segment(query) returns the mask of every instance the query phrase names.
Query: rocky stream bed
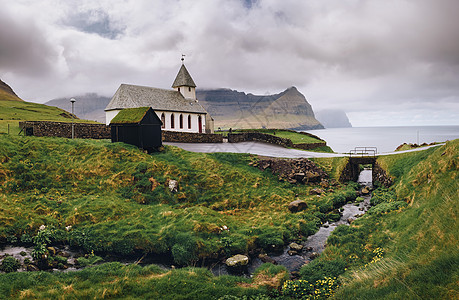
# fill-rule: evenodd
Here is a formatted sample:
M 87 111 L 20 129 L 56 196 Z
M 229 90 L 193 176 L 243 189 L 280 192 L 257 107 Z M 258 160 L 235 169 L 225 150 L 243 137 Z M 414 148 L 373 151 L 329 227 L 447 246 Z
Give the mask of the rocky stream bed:
M 317 257 L 326 248 L 326 240 L 334 229 L 340 225 L 349 225 L 354 220 L 365 213 L 369 209 L 371 195 L 367 192 L 372 186 L 372 171 L 367 169 L 362 171 L 358 180 L 364 191 L 363 195 L 364 201 L 357 203 L 350 203 L 346 204 L 339 209 L 341 217 L 338 221 L 330 223 L 324 223 L 315 234 L 308 237 L 302 244 L 292 243 L 287 246 L 281 251 L 274 254 L 268 254 L 252 253 L 248 259 L 248 263 L 245 262 L 246 258 L 241 258 L 246 265 L 239 267 L 231 267 L 224 261 L 219 261 L 214 263 L 202 262 L 202 267 L 207 267 L 212 271 L 214 275 L 224 275 L 229 274 L 245 276 L 250 276 L 262 263 L 269 262 L 285 266 L 290 272 L 292 276 L 295 276 L 301 267 Z M 91 260 L 91 256 L 70 248 L 69 246 L 62 245 L 47 248 L 49 252 L 54 254 L 55 257 L 59 257 L 62 261 L 56 260 L 53 265 L 48 266 L 48 271 L 68 271 L 80 269 L 92 263 L 82 265 L 80 257 Z M 18 272 L 31 271 L 38 271 L 40 268 L 33 263 L 32 254 L 33 248 L 8 245 L 0 250 L 0 259 L 11 256 L 18 260 L 20 264 Z M 138 263 L 141 264 L 156 264 L 165 269 L 175 268 L 171 257 L 159 256 L 146 256 L 116 257 L 108 255 L 95 263 L 114 261 L 119 261 L 126 264 Z

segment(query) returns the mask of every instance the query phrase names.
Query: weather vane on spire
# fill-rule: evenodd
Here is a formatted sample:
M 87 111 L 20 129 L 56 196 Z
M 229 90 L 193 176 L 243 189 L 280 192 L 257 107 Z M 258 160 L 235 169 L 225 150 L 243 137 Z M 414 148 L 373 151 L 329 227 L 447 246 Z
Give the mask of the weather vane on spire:
M 181 58 L 182 64 L 184 64 L 184 58 L 185 60 L 184 56 L 185 58 L 185 54 L 180 55 L 183 57 Z

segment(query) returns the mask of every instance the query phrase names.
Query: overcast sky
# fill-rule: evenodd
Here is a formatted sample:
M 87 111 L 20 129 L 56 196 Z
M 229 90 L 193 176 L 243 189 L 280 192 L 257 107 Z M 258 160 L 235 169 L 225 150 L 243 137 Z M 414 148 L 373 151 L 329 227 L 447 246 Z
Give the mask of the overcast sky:
M 295 85 L 306 97 L 315 110 L 332 108 L 345 110 L 354 126 L 435 125 L 459 124 L 459 0 L 260 0 L 256 1 L 244 0 L 89 0 L 85 1 L 57 0 L 0 0 L 0 78 L 12 86 L 18 95 L 25 100 L 42 103 L 58 97 L 69 97 L 90 92 L 112 97 L 121 82 L 169 89 L 180 66 L 181 53 L 186 55 L 185 64 L 199 88 L 229 88 L 256 94 L 277 93 Z

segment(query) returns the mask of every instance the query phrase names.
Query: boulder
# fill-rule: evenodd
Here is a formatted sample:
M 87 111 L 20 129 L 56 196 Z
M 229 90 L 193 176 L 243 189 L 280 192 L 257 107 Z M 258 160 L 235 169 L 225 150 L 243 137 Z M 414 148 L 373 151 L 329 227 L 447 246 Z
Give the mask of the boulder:
M 291 212 L 298 212 L 303 210 L 307 208 L 307 203 L 302 200 L 296 200 L 289 203 L 288 208 Z
M 293 250 L 289 250 L 287 251 L 288 255 L 293 256 L 294 255 L 298 255 L 298 252 Z
M 258 256 L 261 261 L 265 263 L 271 263 L 277 265 L 277 261 L 270 257 L 266 254 L 259 254 Z
M 362 195 L 368 195 L 370 192 L 369 188 L 366 186 L 361 190 Z
M 325 192 L 324 191 L 324 190 L 319 188 L 315 188 L 313 189 L 308 193 L 311 195 L 320 195 Z
M 321 187 L 324 188 L 329 188 L 330 186 L 329 182 L 328 181 L 328 180 L 321 179 L 323 180 L 320 182 Z
M 36 265 L 32 264 L 28 264 L 26 268 L 27 270 L 27 271 L 31 272 L 36 271 L 40 271 L 40 270 Z
M 248 256 L 239 254 L 238 254 L 229 258 L 225 261 L 226 265 L 230 267 L 235 267 L 244 266 L 248 264 L 249 260 Z
M 316 172 L 312 172 L 308 171 L 305 175 L 306 182 L 317 182 L 321 180 L 321 178 L 320 174 Z
M 290 249 L 294 251 L 301 251 L 303 249 L 303 245 L 295 243 L 296 242 L 293 242 L 289 244 Z

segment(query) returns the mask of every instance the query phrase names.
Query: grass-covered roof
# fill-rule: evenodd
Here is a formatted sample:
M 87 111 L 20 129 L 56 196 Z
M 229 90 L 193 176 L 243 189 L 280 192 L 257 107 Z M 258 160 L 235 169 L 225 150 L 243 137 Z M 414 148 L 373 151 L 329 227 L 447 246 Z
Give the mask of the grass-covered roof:
M 111 120 L 111 124 L 136 124 L 140 122 L 150 108 L 151 107 L 140 107 L 136 108 L 123 109 Z

